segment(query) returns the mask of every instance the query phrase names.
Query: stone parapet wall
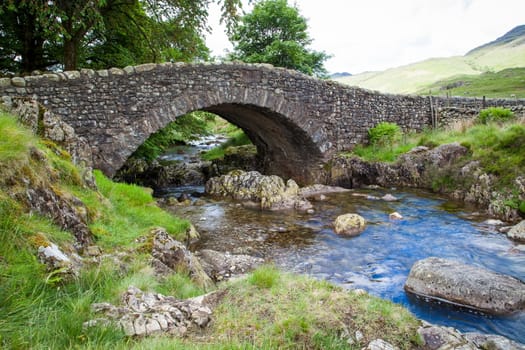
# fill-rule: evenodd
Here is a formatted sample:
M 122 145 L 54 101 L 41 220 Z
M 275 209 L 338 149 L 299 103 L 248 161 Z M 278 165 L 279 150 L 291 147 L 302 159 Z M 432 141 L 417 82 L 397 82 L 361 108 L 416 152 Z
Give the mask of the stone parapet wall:
M 525 99 L 497 99 L 469 98 L 453 97 L 449 98 L 439 97 L 433 97 L 433 102 L 438 126 L 446 128 L 453 126 L 454 124 L 475 119 L 483 109 L 491 107 L 502 107 L 511 110 L 518 118 L 525 117 Z

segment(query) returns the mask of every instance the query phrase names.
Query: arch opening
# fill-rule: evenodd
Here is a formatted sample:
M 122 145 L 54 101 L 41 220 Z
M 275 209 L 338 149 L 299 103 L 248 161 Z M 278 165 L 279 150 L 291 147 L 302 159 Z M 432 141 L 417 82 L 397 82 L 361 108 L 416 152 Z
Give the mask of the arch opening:
M 264 174 L 281 176 L 286 179 L 292 178 L 299 183 L 307 183 L 311 181 L 313 171 L 312 167 L 318 165 L 323 158 L 319 149 L 305 131 L 284 116 L 267 108 L 247 104 L 223 103 L 201 109 L 216 114 L 242 129 L 247 135 L 256 147 L 261 166 L 261 170 Z
M 257 170 L 264 174 L 281 176 L 285 179 L 291 178 L 301 184 L 310 183 L 317 166 L 322 158 L 322 154 L 308 134 L 288 118 L 267 108 L 248 104 L 222 103 L 202 108 L 198 110 L 216 115 L 243 130 L 246 135 L 256 147 L 257 151 L 256 160 L 253 164 L 253 170 Z M 144 164 L 129 164 L 133 159 L 128 156 L 126 161 L 117 173 L 116 178 L 128 182 L 136 182 L 149 185 L 143 181 L 136 181 L 133 168 L 140 168 Z M 163 113 L 164 122 L 158 123 L 163 126 L 156 131 L 162 130 L 182 116 L 174 116 L 174 113 Z M 165 172 L 154 171 L 147 174 L 149 178 L 168 176 Z M 151 179 L 151 183 L 155 183 L 156 179 Z M 142 143 L 148 142 L 147 138 Z M 131 149 L 130 155 L 134 152 Z M 205 171 L 206 175 L 211 175 Z

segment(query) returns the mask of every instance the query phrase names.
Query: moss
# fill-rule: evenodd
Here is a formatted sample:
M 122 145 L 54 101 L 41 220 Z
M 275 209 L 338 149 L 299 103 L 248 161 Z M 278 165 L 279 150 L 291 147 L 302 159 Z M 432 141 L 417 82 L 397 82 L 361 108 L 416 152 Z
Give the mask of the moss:
M 40 247 L 47 247 L 51 245 L 51 243 L 44 233 L 40 232 L 38 232 L 28 237 L 28 241 L 30 245 L 36 249 Z
M 69 161 L 71 161 L 71 157 L 70 153 L 65 150 L 56 143 L 48 139 L 41 139 L 40 142 L 42 145 L 46 147 L 58 156 L 63 159 Z

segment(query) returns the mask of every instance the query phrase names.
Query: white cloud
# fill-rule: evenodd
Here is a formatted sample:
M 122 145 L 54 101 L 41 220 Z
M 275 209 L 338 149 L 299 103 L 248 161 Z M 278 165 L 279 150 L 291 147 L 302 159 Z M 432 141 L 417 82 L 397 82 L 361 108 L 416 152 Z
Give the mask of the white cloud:
M 390 68 L 433 57 L 444 57 L 463 54 L 475 47 L 495 39 L 518 25 L 525 24 L 525 0 L 442 0 L 438 1 L 424 0 L 299 0 L 295 2 L 303 16 L 308 19 L 309 33 L 314 40 L 312 49 L 325 51 L 333 56 L 325 65 L 330 72 L 345 71 L 353 73 Z M 226 48 L 231 50 L 231 46 L 218 24 L 218 8 L 211 8 L 213 33 L 206 41 L 215 55 L 223 55 Z

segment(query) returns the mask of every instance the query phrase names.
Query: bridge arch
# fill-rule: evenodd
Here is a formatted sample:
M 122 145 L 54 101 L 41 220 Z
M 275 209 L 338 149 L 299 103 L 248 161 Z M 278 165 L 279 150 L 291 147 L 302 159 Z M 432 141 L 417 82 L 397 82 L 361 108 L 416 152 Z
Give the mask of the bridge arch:
M 94 154 L 94 163 L 107 174 L 114 174 L 125 162 L 130 155 L 153 133 L 163 128 L 178 117 L 193 111 L 201 110 L 213 113 L 241 128 L 256 146 L 265 173 L 278 175 L 288 178 L 292 177 L 300 182 L 309 182 L 312 174 L 312 170 L 326 159 L 321 146 L 327 142 L 322 133 L 322 119 L 315 120 L 309 119 L 304 105 L 288 98 L 278 87 L 270 90 L 253 80 L 253 71 L 247 71 L 242 77 L 243 84 L 239 84 L 239 78 L 235 83 L 214 77 L 205 78 L 207 87 L 193 85 L 193 89 L 180 93 L 174 98 L 172 91 L 178 87 L 171 84 L 157 85 L 149 90 L 148 97 L 137 99 L 126 99 L 119 102 L 117 116 L 133 114 L 132 124 L 126 125 L 122 123 L 118 134 L 111 138 L 109 142 L 101 142 Z M 124 122 L 129 122 L 129 116 Z
M 311 171 L 309 167 L 319 165 L 324 159 L 324 155 L 308 133 L 291 118 L 276 111 L 278 105 L 284 105 L 284 101 L 277 99 L 277 105 L 268 104 L 264 106 L 252 100 L 247 103 L 231 103 L 214 97 L 214 101 L 207 101 L 207 96 L 197 99 L 201 102 L 196 106 L 187 103 L 186 97 L 182 97 L 183 101 L 175 100 L 150 109 L 137 123 L 145 126 L 145 132 L 140 134 L 131 133 L 123 134 L 118 142 L 122 145 L 117 152 L 112 153 L 113 159 L 107 159 L 107 151 L 96 154 L 95 164 L 112 164 L 112 169 L 102 168 L 107 173 L 112 173 L 120 168 L 134 151 L 147 140 L 149 136 L 184 114 L 198 110 L 209 112 L 215 114 L 242 129 L 256 147 L 261 163 L 263 172 L 269 174 L 276 174 L 286 178 L 294 178 L 301 182 L 306 181 L 310 176 Z M 185 108 L 180 107 L 186 104 Z

